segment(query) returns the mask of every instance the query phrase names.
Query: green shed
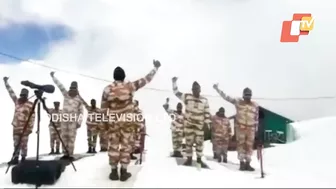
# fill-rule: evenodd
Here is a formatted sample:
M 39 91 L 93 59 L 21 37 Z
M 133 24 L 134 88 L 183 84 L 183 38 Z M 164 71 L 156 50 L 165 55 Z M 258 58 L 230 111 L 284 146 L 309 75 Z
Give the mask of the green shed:
M 290 119 L 276 113 L 270 110 L 260 106 L 260 112 L 261 110 L 264 116 L 263 122 L 264 126 L 264 138 L 266 143 L 285 143 L 290 142 L 288 137 L 292 132 L 290 123 L 294 122 Z

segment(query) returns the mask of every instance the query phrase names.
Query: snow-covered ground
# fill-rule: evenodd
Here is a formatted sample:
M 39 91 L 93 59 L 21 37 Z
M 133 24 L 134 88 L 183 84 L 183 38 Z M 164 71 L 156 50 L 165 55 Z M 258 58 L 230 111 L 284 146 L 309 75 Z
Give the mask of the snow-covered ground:
M 136 165 L 130 166 L 130 170 L 135 176 L 127 183 L 113 182 L 108 179 L 109 169 L 107 154 L 100 154 L 75 162 L 78 171 L 76 173 L 70 165 L 54 187 L 183 187 L 207 188 L 216 187 L 336 187 L 333 171 L 336 167 L 333 149 L 336 117 L 318 119 L 310 121 L 304 121 L 293 124 L 299 135 L 299 140 L 291 143 L 264 150 L 264 166 L 267 178 L 260 179 L 259 165 L 257 159 L 253 159 L 253 166 L 257 168 L 256 173 L 245 173 L 237 171 L 235 166 L 225 167 L 214 162 L 207 161 L 212 170 L 199 170 L 176 165 L 175 159 L 167 157 L 171 149 L 169 122 L 161 106 L 165 101 L 166 95 L 144 90 L 135 97 L 140 100 L 140 104 L 146 115 L 150 115 L 153 119 L 148 120 L 148 134 L 146 146 L 147 150 L 146 159 L 142 166 Z M 0 157 L 2 162 L 8 161 L 12 153 L 12 143 L 10 122 L 12 117 L 13 106 L 5 90 L 0 90 L 1 103 L 6 110 L 2 112 L 2 128 L 1 147 L 2 153 Z M 101 90 L 107 84 L 59 73 L 55 74 L 66 86 L 75 78 L 79 83 L 80 91 L 86 99 L 101 97 Z M 26 73 L 32 72 L 41 74 L 30 77 L 33 81 L 48 83 L 52 82 L 48 75 L 50 70 L 29 66 L 25 67 Z M 44 112 L 43 114 L 41 128 L 41 153 L 49 152 L 49 137 L 47 125 L 48 120 Z M 86 132 L 84 123 L 78 134 L 75 152 L 80 153 L 86 151 Z M 0 169 L 4 175 L 0 175 L 0 187 L 19 187 L 11 184 L 10 174 L 5 175 L 5 168 Z M 18 83 L 22 76 L 18 75 L 11 75 L 9 82 L 18 93 L 21 87 Z M 33 133 L 29 140 L 29 155 L 34 157 L 35 153 L 36 138 Z M 56 98 L 62 102 L 61 93 L 57 90 L 53 95 L 46 94 L 49 107 Z M 17 66 L 6 66 L 8 73 L 24 69 Z M 205 156 L 211 156 L 211 144 L 207 143 L 205 149 Z M 229 160 L 238 163 L 236 153 L 229 153 Z M 212 104 L 220 103 L 221 99 L 212 99 Z M 177 102 L 172 97 L 173 105 Z M 218 107 L 214 107 L 211 111 L 215 111 Z M 24 187 L 28 186 L 18 185 Z

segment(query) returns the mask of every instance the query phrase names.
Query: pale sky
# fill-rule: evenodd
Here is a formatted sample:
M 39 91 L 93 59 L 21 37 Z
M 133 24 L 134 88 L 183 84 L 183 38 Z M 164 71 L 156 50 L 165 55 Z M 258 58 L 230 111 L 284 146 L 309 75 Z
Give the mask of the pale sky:
M 41 61 L 56 68 L 67 69 L 105 79 L 112 80 L 113 70 L 117 65 L 125 68 L 128 78 L 132 80 L 145 75 L 152 67 L 152 59 L 161 60 L 162 67 L 155 79 L 148 87 L 171 90 L 171 78 L 175 76 L 179 77 L 178 84 L 183 92 L 189 92 L 193 81 L 197 80 L 202 86 L 202 93 L 215 95 L 212 85 L 218 82 L 221 89 L 234 96 L 240 96 L 244 87 L 251 87 L 255 97 L 278 98 L 329 96 L 336 96 L 336 87 L 332 86 L 336 78 L 336 60 L 334 52 L 336 48 L 336 18 L 334 14 L 336 7 L 336 0 L 176 0 L 140 0 L 28 0 L 0 0 L 0 27 L 7 27 L 7 20 L 14 20 L 22 23 L 29 22 L 45 23 L 56 22 L 70 27 L 74 33 L 74 38 L 58 43 L 52 44 L 51 48 Z M 325 100 L 283 101 L 258 100 L 257 102 L 274 111 L 298 120 L 326 116 L 336 115 L 336 99 Z M 283 20 L 291 20 L 293 13 L 311 13 L 315 19 L 315 29 L 307 36 L 301 36 L 299 43 L 285 44 L 280 42 L 280 34 Z M 0 77 L 9 76 L 18 93 L 21 87 L 19 81 L 29 79 L 41 84 L 51 83 L 48 69 L 37 68 L 25 64 L 16 66 L 0 65 Z M 106 83 L 69 75 L 58 73 L 62 81 L 68 85 L 71 81 L 66 78 L 80 80 L 80 87 L 91 86 L 95 90 L 81 89 L 87 92 L 87 98 L 100 98 L 101 92 Z M 159 109 L 167 96 L 174 98 L 171 92 L 157 92 L 143 91 L 142 104 L 151 103 L 152 108 L 156 102 Z M 208 98 L 214 111 L 221 105 L 233 111 L 232 106 L 217 98 Z M 0 91 L 1 103 L 7 104 L 10 99 L 4 88 Z M 162 103 L 144 98 L 152 95 L 162 97 Z

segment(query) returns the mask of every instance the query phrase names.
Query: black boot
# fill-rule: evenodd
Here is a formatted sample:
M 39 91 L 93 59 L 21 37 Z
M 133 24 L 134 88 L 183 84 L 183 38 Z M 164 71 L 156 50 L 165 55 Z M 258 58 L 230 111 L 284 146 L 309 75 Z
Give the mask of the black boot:
M 57 148 L 55 154 L 60 154 L 60 150 L 61 149 Z
M 192 166 L 192 157 L 187 157 L 187 159 L 184 163 L 183 165 L 188 166 Z
M 222 156 L 218 155 L 217 154 L 217 158 L 216 158 L 219 163 L 223 162 L 222 161 Z
M 136 160 L 138 158 L 132 154 L 134 153 L 131 153 L 130 156 L 131 160 Z
M 25 161 L 26 159 L 25 155 L 24 157 L 23 155 L 21 158 L 21 163 Z
M 183 158 L 183 156 L 181 152 L 179 151 L 174 151 L 172 157 L 181 158 Z
M 115 180 L 119 180 L 119 176 L 117 168 L 114 169 L 113 168 L 109 176 L 109 179 L 115 181 Z
M 202 168 L 208 168 L 208 166 L 202 161 L 200 157 L 197 158 L 197 163 L 201 165 Z M 220 158 L 219 156 L 218 158 Z
M 97 153 L 95 147 L 92 148 L 92 153 Z
M 227 163 L 228 161 L 227 162 L 227 157 L 225 156 L 223 156 L 223 163 Z
M 88 149 L 87 153 L 92 153 L 92 148 L 90 147 L 88 147 Z
M 246 165 L 244 161 L 240 161 L 240 165 L 239 170 L 241 171 L 245 171 L 246 169 Z
M 52 148 L 49 154 L 50 155 L 56 154 L 55 153 L 55 152 L 53 148 Z
M 246 162 L 245 166 L 245 170 L 250 171 L 255 171 L 255 170 L 252 166 L 251 168 L 250 162 Z
M 8 164 L 13 165 L 17 165 L 19 162 L 19 158 L 18 157 L 14 157 L 9 163 L 8 161 Z
M 136 154 L 140 154 L 141 152 L 140 148 L 136 148 L 133 153 Z
M 121 168 L 120 171 L 120 181 L 124 181 L 123 182 L 128 180 L 132 175 L 131 173 L 127 172 L 127 169 L 123 168 Z
M 217 159 L 217 154 L 215 152 L 213 155 L 213 159 Z

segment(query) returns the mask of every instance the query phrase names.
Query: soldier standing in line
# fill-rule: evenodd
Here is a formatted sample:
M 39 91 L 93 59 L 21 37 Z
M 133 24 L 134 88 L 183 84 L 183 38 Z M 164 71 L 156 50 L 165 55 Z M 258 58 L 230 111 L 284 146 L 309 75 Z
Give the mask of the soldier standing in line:
M 183 105 L 182 107 L 182 103 L 178 103 L 175 111 L 169 108 L 169 97 L 168 99 L 167 97 L 166 102 L 163 106 L 163 107 L 167 113 L 171 116 L 172 120 L 171 125 L 172 136 L 173 152 L 172 157 L 176 157 L 181 158 L 183 157 L 182 152 L 183 132 L 184 128 L 183 124 L 184 120 L 184 115 L 182 111 Z
M 57 136 L 57 132 L 61 134 L 61 119 L 62 111 L 63 110 L 59 109 L 60 105 L 60 102 L 56 101 L 52 104 L 54 104 L 54 108 L 53 109 L 49 109 L 48 111 L 51 117 L 51 120 L 49 124 L 50 140 L 50 144 L 51 152 L 49 153 L 50 155 L 55 154 L 60 154 L 60 139 L 58 135 Z M 56 129 L 54 127 L 55 125 Z M 54 122 L 54 126 L 53 124 Z
M 232 132 L 230 124 L 230 120 L 225 116 L 225 110 L 222 106 L 212 118 L 212 129 L 211 127 L 212 133 L 212 142 L 215 155 L 218 162 L 222 162 L 227 163 L 227 155 L 228 147 Z
M 33 112 L 33 102 L 28 100 L 29 91 L 25 88 L 21 89 L 19 99 L 12 88 L 8 82 L 9 77 L 4 77 L 3 79 L 7 90 L 11 98 L 15 105 L 15 110 L 12 123 L 13 129 L 13 138 L 15 152 L 14 157 L 9 163 L 13 165 L 19 163 L 19 156 L 21 152 L 21 162 L 25 161 L 27 155 L 28 147 L 28 142 L 29 136 L 32 132 L 34 126 L 35 118 L 35 112 Z M 32 113 L 27 126 L 25 133 L 23 133 L 25 127 L 29 117 L 30 113 Z M 19 140 L 22 136 L 21 141 Z M 18 146 L 18 149 L 15 148 Z M 20 145 L 19 147 L 19 143 L 20 141 Z
M 192 86 L 192 93 L 186 93 L 184 94 L 179 91 L 176 83 L 177 77 L 172 78 L 173 85 L 173 89 L 175 96 L 179 98 L 185 105 L 184 128 L 184 133 L 186 141 L 186 153 L 187 159 L 183 165 L 190 166 L 192 165 L 193 143 L 197 144 L 196 145 L 197 163 L 201 165 L 202 168 L 206 168 L 208 167 L 201 159 L 203 155 L 204 131 L 210 129 L 211 120 L 209 106 L 207 98 L 200 95 L 201 89 L 200 85 L 195 81 Z M 209 127 L 206 129 L 203 127 Z
M 100 152 L 107 152 L 108 148 L 108 126 L 105 122 L 101 122 L 100 124 L 99 122 L 98 129 L 98 134 L 100 146 Z
M 81 128 L 83 112 L 84 111 L 83 104 L 80 98 L 78 90 L 78 85 L 76 81 L 71 82 L 69 90 L 66 90 L 63 84 L 54 76 L 55 72 L 51 72 L 50 74 L 54 82 L 60 90 L 64 98 L 63 107 L 61 129 L 61 137 L 65 145 L 65 148 L 62 148 L 64 156 L 61 159 L 73 161 L 74 160 L 73 156 L 75 147 L 75 142 L 77 134 L 77 129 Z
M 98 127 L 102 120 L 98 120 L 101 118 L 101 111 L 100 109 L 96 107 L 96 101 L 95 99 L 91 99 L 90 106 L 80 95 L 80 98 L 85 108 L 87 109 L 88 113 L 86 124 L 87 126 L 87 135 L 88 149 L 87 153 L 97 153 L 96 150 L 96 146 L 99 129 Z
M 238 158 L 240 162 L 240 166 L 239 170 L 243 171 L 247 170 L 248 171 L 254 171 L 255 169 L 250 165 L 251 159 L 253 152 L 253 148 L 255 137 L 256 129 L 258 128 L 259 112 L 259 107 L 257 103 L 251 100 L 252 94 L 252 90 L 246 87 L 243 91 L 243 98 L 233 98 L 229 96 L 222 91 L 218 88 L 218 84 L 215 84 L 213 87 L 219 94 L 223 99 L 233 104 L 236 108 L 236 113 L 235 120 L 237 135 L 236 133 L 237 138 L 238 144 L 237 144 Z
M 108 150 L 109 160 L 112 170 L 109 176 L 110 180 L 115 180 L 126 181 L 132 176 L 131 173 L 127 172 L 127 168 L 130 162 L 130 155 L 132 151 L 131 139 L 132 135 L 132 129 L 135 120 L 119 119 L 121 118 L 130 115 L 134 116 L 134 106 L 133 97 L 135 92 L 142 88 L 152 80 L 158 69 L 161 65 L 159 61 L 153 60 L 154 67 L 149 74 L 142 78 L 133 82 L 124 82 L 126 76 L 125 71 L 120 67 L 115 68 L 114 73 L 114 82 L 105 87 L 103 91 L 101 103 L 101 108 L 107 113 L 109 117 L 118 118 L 113 120 L 109 119 L 108 125 L 109 131 L 109 148 Z M 121 164 L 120 173 L 120 177 L 118 171 L 118 166 L 119 162 Z

